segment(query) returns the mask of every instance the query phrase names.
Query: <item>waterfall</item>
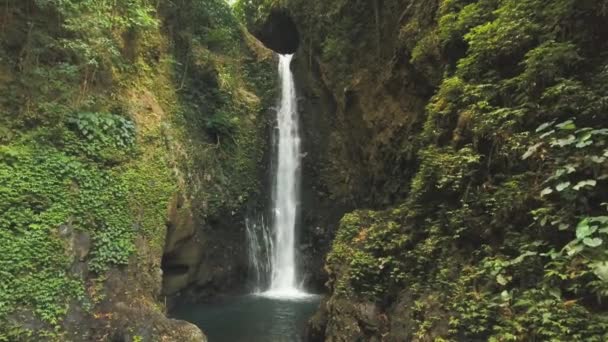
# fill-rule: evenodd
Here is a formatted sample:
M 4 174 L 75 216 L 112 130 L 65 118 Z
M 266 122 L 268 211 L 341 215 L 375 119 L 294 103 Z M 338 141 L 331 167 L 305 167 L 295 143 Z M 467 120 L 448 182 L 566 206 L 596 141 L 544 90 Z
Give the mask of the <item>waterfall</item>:
M 280 55 L 279 68 L 279 74 L 281 82 L 281 101 L 277 116 L 276 161 L 276 170 L 274 175 L 273 194 L 273 220 L 274 248 L 272 252 L 272 274 L 270 286 L 270 292 L 283 293 L 299 292 L 296 277 L 295 246 L 295 235 L 296 221 L 298 214 L 298 202 L 300 155 L 300 140 L 299 133 L 297 103 L 294 79 L 290 67 L 293 55 Z
M 279 74 L 281 82 L 281 99 L 277 114 L 277 123 L 274 144 L 275 155 L 273 159 L 274 165 L 272 191 L 272 228 L 269 232 L 266 225 L 247 221 L 247 230 L 251 263 L 258 290 L 262 288 L 267 289 L 262 295 L 280 298 L 292 298 L 306 295 L 299 286 L 297 279 L 297 270 L 295 250 L 296 244 L 296 228 L 298 213 L 300 170 L 301 152 L 300 148 L 301 140 L 299 134 L 297 102 L 294 79 L 290 66 L 293 55 L 280 55 L 279 66 Z
M 256 217 L 250 217 L 246 219 L 246 229 L 248 246 L 250 263 L 250 273 L 254 286 L 254 292 L 258 293 L 264 291 L 268 283 L 268 276 L 272 268 L 271 252 L 273 249 L 273 244 L 272 235 L 268 226 L 265 221 L 264 216 L 261 215 Z

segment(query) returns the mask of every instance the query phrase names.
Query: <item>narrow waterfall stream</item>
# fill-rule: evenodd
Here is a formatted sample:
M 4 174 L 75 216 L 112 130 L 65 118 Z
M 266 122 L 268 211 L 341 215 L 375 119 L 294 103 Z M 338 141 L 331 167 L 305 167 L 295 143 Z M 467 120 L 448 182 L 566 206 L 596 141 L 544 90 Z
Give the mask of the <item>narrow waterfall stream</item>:
M 300 157 L 301 159 L 297 101 L 294 79 L 290 67 L 293 55 L 280 55 L 279 68 L 282 89 L 281 102 L 277 116 L 276 161 L 276 169 L 274 173 L 273 196 L 273 226 L 274 242 L 272 251 L 271 280 L 269 290 L 265 293 L 267 296 L 280 298 L 298 297 L 304 295 L 297 283 L 297 268 L 295 258 L 295 236 L 296 222 L 298 215 Z
M 279 55 L 279 74 L 281 82 L 281 97 L 277 115 L 274 143 L 272 195 L 272 219 L 269 226 L 263 216 L 247 218 L 246 225 L 250 264 L 250 280 L 254 283 L 252 295 L 233 298 L 224 298 L 216 302 L 194 306 L 185 304 L 178 306 L 174 313 L 176 317 L 195 323 L 207 333 L 210 342 L 266 342 L 283 341 L 296 342 L 302 340 L 302 335 L 306 322 L 314 312 L 319 300 L 318 296 L 306 293 L 299 283 L 296 256 L 296 232 L 298 216 L 301 150 L 299 133 L 297 101 L 294 78 L 290 68 L 293 55 Z

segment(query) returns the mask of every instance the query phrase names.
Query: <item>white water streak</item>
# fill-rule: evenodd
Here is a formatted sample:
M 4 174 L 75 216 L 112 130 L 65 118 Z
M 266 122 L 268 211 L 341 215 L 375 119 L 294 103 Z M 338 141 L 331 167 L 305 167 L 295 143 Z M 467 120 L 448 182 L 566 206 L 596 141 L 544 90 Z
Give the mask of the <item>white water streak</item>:
M 273 176 L 272 197 L 273 201 L 272 240 L 266 225 L 262 221 L 262 225 L 249 223 L 247 228 L 251 261 L 255 272 L 259 295 L 284 300 L 297 300 L 313 296 L 304 292 L 297 279 L 297 268 L 295 248 L 296 242 L 296 225 L 298 217 L 298 212 L 301 152 L 301 139 L 299 135 L 297 101 L 294 78 L 290 68 L 293 55 L 280 55 L 279 66 L 279 74 L 281 82 L 281 99 L 280 106 L 277 112 L 277 125 L 275 143 L 275 168 Z M 268 276 L 270 283 L 265 292 L 260 293 L 259 288 L 263 287 Z
M 281 102 L 277 116 L 277 163 L 273 189 L 273 211 L 274 217 L 273 221 L 274 243 L 271 284 L 269 291 L 276 293 L 295 293 L 299 292 L 296 276 L 295 245 L 295 235 L 296 221 L 298 214 L 300 151 L 300 140 L 298 122 L 297 100 L 294 79 L 290 67 L 293 55 L 281 55 L 279 63 L 279 74 L 281 81 Z
M 254 292 L 259 293 L 265 289 L 265 284 L 267 283 L 268 275 L 271 269 L 272 262 L 270 253 L 273 249 L 271 235 L 269 228 L 265 221 L 263 216 L 256 218 L 246 218 L 246 227 L 248 246 L 249 251 L 250 265 L 254 278 L 253 280 L 255 285 Z

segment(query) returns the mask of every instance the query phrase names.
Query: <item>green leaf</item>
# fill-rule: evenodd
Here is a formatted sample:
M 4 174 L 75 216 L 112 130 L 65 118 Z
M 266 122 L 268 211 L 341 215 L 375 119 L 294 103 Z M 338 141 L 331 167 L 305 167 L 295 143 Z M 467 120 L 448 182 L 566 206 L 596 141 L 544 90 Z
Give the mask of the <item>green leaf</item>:
M 594 187 L 597 185 L 597 181 L 595 180 L 586 180 L 580 182 L 573 187 L 573 189 L 577 191 L 585 187 Z
M 570 187 L 571 183 L 569 182 L 562 182 L 556 186 L 556 190 L 559 192 L 560 192 Z
M 542 142 L 529 147 L 528 149 L 524 155 L 522 157 L 523 161 L 527 159 L 535 153 L 538 149 L 540 147 L 544 144 Z
M 540 139 L 544 139 L 554 134 L 555 132 L 555 130 L 550 130 L 550 131 L 543 133 L 540 137 Z
M 583 239 L 590 236 L 592 234 L 597 230 L 597 226 L 589 226 L 589 219 L 585 219 L 579 223 L 576 230 L 576 237 L 579 239 Z
M 578 139 L 581 141 L 585 141 L 589 140 L 593 136 L 592 133 L 588 132 L 586 133 Z
M 568 131 L 572 130 L 576 130 L 576 126 L 572 120 L 568 120 L 555 126 L 559 129 L 562 130 L 568 130 Z
M 544 131 L 546 129 L 551 126 L 556 122 L 554 121 L 550 122 L 547 122 L 540 125 L 536 130 L 537 133 Z
M 567 251 L 568 256 L 572 256 L 577 254 L 583 250 L 583 245 L 577 244 L 569 244 L 564 248 L 568 250 Z
M 526 252 L 522 254 L 516 258 L 509 262 L 509 265 L 515 265 L 520 263 L 524 261 L 524 259 L 530 256 L 535 256 L 539 254 L 537 252 L 527 251 Z
M 561 301 L 562 295 L 561 289 L 557 288 L 551 288 L 547 291 L 556 299 Z
M 576 147 L 580 149 L 588 146 L 594 143 L 593 142 L 592 140 L 588 140 L 586 141 L 581 141 L 576 144 Z
M 608 262 L 604 261 L 605 262 L 599 262 L 592 264 L 594 274 L 604 282 L 608 282 Z
M 552 141 L 551 146 L 555 146 L 564 147 L 570 145 L 571 145 L 576 142 L 576 137 L 573 135 L 569 135 L 567 138 L 554 140 Z
M 572 173 L 576 172 L 576 166 L 579 166 L 574 164 L 573 164 L 569 164 L 565 166 L 565 168 L 568 174 L 572 174 Z
M 496 277 L 496 279 L 497 283 L 503 286 L 507 285 L 508 284 L 508 280 L 501 274 L 498 274 Z
M 600 238 L 585 238 L 583 241 L 584 244 L 590 247 L 596 247 L 600 246 L 603 242 L 604 241 Z
M 554 177 L 552 177 L 553 179 L 558 178 L 559 178 L 565 174 L 566 173 L 566 169 L 565 169 L 561 168 L 563 169 L 558 169 L 555 173 Z
M 553 193 L 553 189 L 549 187 L 547 188 L 545 188 L 541 193 L 541 197 L 543 197 L 552 193 Z
M 597 217 L 592 217 L 588 218 L 589 222 L 596 222 L 602 224 L 608 224 L 608 216 L 595 216 Z

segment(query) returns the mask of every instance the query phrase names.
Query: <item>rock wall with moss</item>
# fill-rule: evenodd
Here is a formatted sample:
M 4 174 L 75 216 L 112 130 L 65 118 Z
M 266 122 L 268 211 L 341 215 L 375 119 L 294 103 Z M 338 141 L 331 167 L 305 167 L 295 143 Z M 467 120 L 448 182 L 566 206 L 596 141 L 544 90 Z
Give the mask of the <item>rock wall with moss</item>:
M 271 120 L 267 112 L 275 97 L 275 77 L 273 55 L 242 29 L 226 4 L 219 0 L 191 1 L 83 1 L 23 0 L 5 2 L 0 17 L 0 251 L 0 341 L 202 341 L 205 336 L 191 324 L 166 319 L 165 296 L 196 287 L 196 294 L 217 292 L 217 283 L 224 281 L 234 288 L 244 266 L 237 243 L 242 239 L 242 218 L 248 203 L 260 197 L 268 127 Z
M 263 38 L 272 13 L 282 13 L 292 18 L 298 28 L 300 44 L 295 68 L 305 108 L 302 112 L 307 142 L 306 173 L 316 198 L 309 207 L 313 222 L 325 222 L 323 239 L 333 239 L 325 264 L 329 296 L 311 323 L 310 336 L 312 340 L 343 341 L 602 341 L 608 338 L 608 258 L 607 177 L 608 59 L 606 51 L 608 7 L 604 1 L 483 0 L 265 1 L 246 0 L 238 4 L 251 29 Z M 332 222 L 337 212 L 344 212 L 334 236 Z

